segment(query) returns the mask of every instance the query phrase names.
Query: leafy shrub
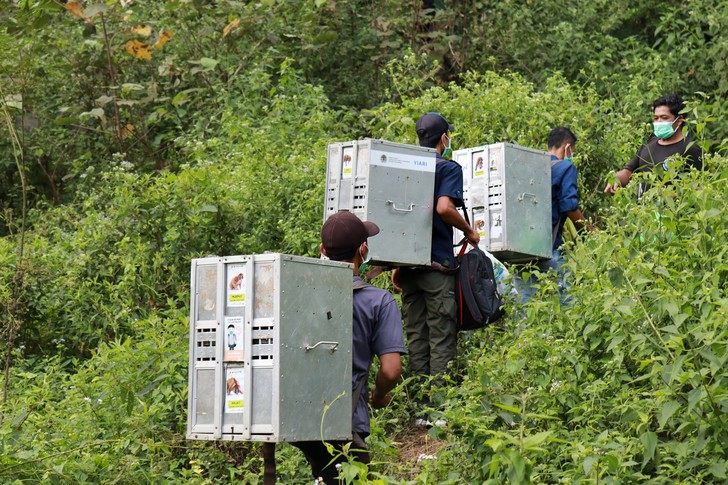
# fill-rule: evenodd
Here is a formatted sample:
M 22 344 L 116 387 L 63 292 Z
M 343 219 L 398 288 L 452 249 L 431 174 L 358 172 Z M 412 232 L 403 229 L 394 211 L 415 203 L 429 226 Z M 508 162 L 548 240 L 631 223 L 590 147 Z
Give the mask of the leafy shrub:
M 568 265 L 573 276 L 571 305 L 560 307 L 558 290 L 551 280 L 543 277 L 538 297 L 524 308 L 524 319 L 515 318 L 502 328 L 492 328 L 469 339 L 466 356 L 467 367 L 462 386 L 451 391 L 448 419 L 453 428 L 450 447 L 435 468 L 442 482 L 526 483 L 598 481 L 605 484 L 648 480 L 658 483 L 705 483 L 726 479 L 725 441 L 728 436 L 724 414 L 728 399 L 725 286 L 728 275 L 725 252 L 728 224 L 723 206 L 727 159 L 710 159 L 711 173 L 669 171 L 647 177 L 656 185 L 636 204 L 634 187 L 620 191 L 604 220 L 606 228 L 573 249 Z

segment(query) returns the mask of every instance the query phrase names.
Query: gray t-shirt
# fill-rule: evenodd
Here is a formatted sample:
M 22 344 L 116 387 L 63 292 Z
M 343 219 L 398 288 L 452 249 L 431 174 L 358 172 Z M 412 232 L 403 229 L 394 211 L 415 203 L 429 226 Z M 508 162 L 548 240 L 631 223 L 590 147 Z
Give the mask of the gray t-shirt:
M 406 354 L 400 310 L 392 295 L 386 291 L 372 286 L 368 286 L 354 291 L 353 304 L 353 357 L 352 368 L 353 372 L 352 387 L 354 391 L 362 379 L 367 379 L 369 371 L 374 355 L 378 356 L 389 353 Z M 354 412 L 352 425 L 355 432 L 367 436 L 370 432 L 370 427 L 368 411 L 369 391 L 366 382 L 360 394 L 358 403 Z M 359 276 L 354 276 L 354 281 L 359 280 Z

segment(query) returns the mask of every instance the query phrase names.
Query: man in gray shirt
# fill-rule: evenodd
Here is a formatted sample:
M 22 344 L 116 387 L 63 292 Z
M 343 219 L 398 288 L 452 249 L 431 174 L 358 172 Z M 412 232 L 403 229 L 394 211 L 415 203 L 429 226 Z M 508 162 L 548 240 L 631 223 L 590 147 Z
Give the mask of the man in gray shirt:
M 401 363 L 400 356 L 406 353 L 400 312 L 397 303 L 389 292 L 363 283 L 358 275 L 359 268 L 368 258 L 367 238 L 379 233 L 379 227 L 371 221 L 364 222 L 350 212 L 339 212 L 329 217 L 322 227 L 320 251 L 332 260 L 354 263 L 353 286 L 353 318 L 352 387 L 355 404 L 352 418 L 353 442 L 351 448 L 359 461 L 369 464 L 369 457 L 364 440 L 370 433 L 370 426 L 367 401 L 375 408 L 384 408 L 391 400 L 390 391 L 394 388 L 401 375 Z M 338 471 L 334 464 L 345 461 L 341 455 L 330 464 L 333 458 L 321 441 L 292 443 L 302 450 L 311 467 L 314 478 L 328 484 L 337 484 Z M 373 386 L 367 391 L 366 387 L 370 367 L 375 355 L 380 359 L 380 366 Z M 345 442 L 333 442 L 334 446 L 340 451 Z

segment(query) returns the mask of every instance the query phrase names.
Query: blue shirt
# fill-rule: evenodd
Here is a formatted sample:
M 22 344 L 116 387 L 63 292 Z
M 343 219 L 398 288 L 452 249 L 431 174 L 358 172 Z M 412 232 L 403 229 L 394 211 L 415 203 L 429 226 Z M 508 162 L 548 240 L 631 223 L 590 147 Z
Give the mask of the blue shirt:
M 369 371 L 374 355 L 378 356 L 389 353 L 406 354 L 400 310 L 395 300 L 389 292 L 373 286 L 368 286 L 354 291 L 353 302 L 353 314 L 352 391 L 356 388 L 363 379 L 368 379 Z M 354 431 L 367 436 L 370 432 L 370 425 L 368 412 L 369 390 L 365 381 L 352 418 L 352 426 Z M 354 276 L 354 281 L 360 280 L 358 276 Z
M 556 231 L 556 235 L 552 249 L 557 250 L 563 243 L 563 229 L 566 218 L 564 213 L 578 209 L 578 194 L 577 169 L 570 160 L 559 160 L 556 156 L 551 155 L 552 163 L 557 162 L 551 166 L 552 213 L 552 231 Z
M 445 159 L 439 154 L 437 154 L 435 177 L 435 188 L 433 206 L 433 212 L 432 257 L 432 261 L 437 262 L 446 267 L 454 268 L 453 235 L 453 227 L 445 222 L 437 212 L 436 208 L 439 197 L 446 196 L 452 198 L 456 207 L 463 207 L 463 175 L 461 166 L 454 161 Z

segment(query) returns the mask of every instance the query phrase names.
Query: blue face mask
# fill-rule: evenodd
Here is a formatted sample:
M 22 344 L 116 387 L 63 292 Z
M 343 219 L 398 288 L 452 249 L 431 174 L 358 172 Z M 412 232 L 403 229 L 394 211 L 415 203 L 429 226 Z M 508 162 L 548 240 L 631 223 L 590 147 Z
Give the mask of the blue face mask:
M 448 145 L 444 151 L 443 152 L 442 157 L 448 159 L 452 152 L 451 143 L 451 139 L 448 135 Z

